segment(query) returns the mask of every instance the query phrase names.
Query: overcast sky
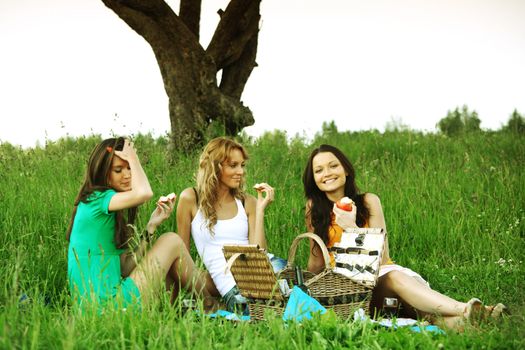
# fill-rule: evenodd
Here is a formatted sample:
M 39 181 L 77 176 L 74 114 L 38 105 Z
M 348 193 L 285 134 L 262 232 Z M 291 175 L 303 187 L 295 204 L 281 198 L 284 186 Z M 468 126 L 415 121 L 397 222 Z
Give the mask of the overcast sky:
M 256 124 L 245 131 L 254 136 L 275 128 L 286 130 L 290 136 L 298 133 L 310 136 L 320 129 L 322 122 L 334 120 L 341 130 L 383 129 L 388 121 L 397 120 L 417 130 L 434 131 L 436 123 L 451 109 L 465 104 L 478 112 L 483 128 L 499 129 L 514 109 L 525 114 L 525 1 L 519 0 L 263 0 L 261 6 L 262 17 L 257 61 L 259 65 L 252 73 L 241 99 L 254 113 Z M 150 46 L 99 0 L 0 0 L 0 141 L 30 146 L 67 135 L 112 134 L 130 134 L 149 131 L 156 135 L 162 135 L 169 131 L 168 103 L 157 64 Z M 227 1 L 203 0 L 201 42 L 205 48 L 219 19 L 216 13 Z M 179 1 L 167 1 L 177 12 Z

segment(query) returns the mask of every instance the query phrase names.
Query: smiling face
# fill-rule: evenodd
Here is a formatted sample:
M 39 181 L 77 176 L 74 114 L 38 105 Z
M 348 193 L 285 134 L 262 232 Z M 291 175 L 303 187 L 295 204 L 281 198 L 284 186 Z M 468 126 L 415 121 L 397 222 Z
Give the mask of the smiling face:
M 316 184 L 321 191 L 330 193 L 333 192 L 341 192 L 344 196 L 344 185 L 345 187 L 347 173 L 338 158 L 332 152 L 319 152 L 312 160 L 313 176 Z
M 112 160 L 112 163 L 109 176 L 109 184 L 115 191 L 120 192 L 131 191 L 131 170 L 128 162 L 115 155 Z
M 242 182 L 242 179 L 244 175 L 245 159 L 242 152 L 238 149 L 233 149 L 230 153 L 228 158 L 223 162 L 221 164 L 221 170 L 219 180 L 220 185 L 224 186 L 231 189 L 239 188 Z

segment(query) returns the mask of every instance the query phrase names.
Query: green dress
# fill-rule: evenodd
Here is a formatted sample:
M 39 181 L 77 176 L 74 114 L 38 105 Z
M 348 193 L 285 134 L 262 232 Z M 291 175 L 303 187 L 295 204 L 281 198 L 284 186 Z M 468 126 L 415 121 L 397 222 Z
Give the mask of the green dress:
M 93 301 L 103 304 L 114 302 L 125 307 L 131 304 L 140 304 L 140 293 L 132 278 L 121 278 L 120 255 L 124 250 L 117 248 L 114 241 L 114 236 L 116 221 L 116 213 L 108 211 L 110 200 L 117 193 L 113 190 L 107 190 L 103 192 L 95 192 L 89 196 L 87 203 L 80 202 L 77 209 L 70 238 L 68 253 L 68 275 L 70 291 L 73 298 L 81 304 L 86 301 Z

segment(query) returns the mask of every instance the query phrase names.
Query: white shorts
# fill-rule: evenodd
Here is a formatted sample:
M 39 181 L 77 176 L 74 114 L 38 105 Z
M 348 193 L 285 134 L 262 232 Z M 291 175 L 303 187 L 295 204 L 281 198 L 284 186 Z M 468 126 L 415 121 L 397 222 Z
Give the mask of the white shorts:
M 379 272 L 378 277 L 380 277 L 387 274 L 392 271 L 400 271 L 409 276 L 412 277 L 421 283 L 427 286 L 428 287 L 430 287 L 429 283 L 420 276 L 419 274 L 408 268 L 406 268 L 396 264 L 387 264 L 385 265 L 381 265 L 379 269 Z

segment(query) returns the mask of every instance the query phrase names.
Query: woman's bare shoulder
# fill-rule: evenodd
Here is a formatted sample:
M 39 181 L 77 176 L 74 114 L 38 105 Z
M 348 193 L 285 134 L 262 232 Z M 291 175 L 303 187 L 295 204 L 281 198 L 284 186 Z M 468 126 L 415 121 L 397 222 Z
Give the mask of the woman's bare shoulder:
M 363 195 L 365 202 L 381 202 L 378 195 L 374 193 L 370 192 L 368 192 Z
M 248 194 L 244 194 L 244 202 L 246 207 L 251 206 L 255 207 L 257 202 L 257 199 L 252 195 Z
M 367 205 L 379 205 L 381 204 L 379 196 L 373 193 L 368 192 L 364 194 L 364 200 Z
M 196 195 L 194 188 L 190 187 L 185 189 L 180 193 L 179 198 L 179 203 L 185 204 L 196 203 L 197 198 Z

